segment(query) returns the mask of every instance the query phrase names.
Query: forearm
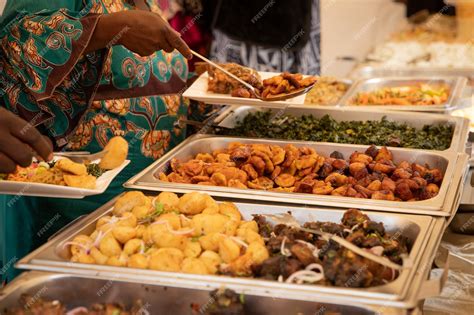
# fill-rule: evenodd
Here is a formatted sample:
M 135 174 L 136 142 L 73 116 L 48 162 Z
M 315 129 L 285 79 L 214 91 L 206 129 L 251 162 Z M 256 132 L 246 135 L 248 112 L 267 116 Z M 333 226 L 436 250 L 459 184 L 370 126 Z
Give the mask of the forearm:
M 118 13 L 114 13 L 101 16 L 95 29 L 91 39 L 88 45 L 85 50 L 85 54 L 91 52 L 105 48 L 108 48 L 114 45 L 119 44 L 120 38 L 127 32 L 129 28 L 126 21 L 122 18 L 120 12 Z

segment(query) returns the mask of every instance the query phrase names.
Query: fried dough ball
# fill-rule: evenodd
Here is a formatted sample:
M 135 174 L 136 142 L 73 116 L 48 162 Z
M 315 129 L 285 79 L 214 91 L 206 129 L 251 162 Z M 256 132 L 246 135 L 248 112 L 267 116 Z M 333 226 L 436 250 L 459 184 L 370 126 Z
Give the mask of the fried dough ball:
M 130 255 L 135 254 L 139 252 L 144 251 L 145 245 L 144 241 L 142 239 L 134 238 L 135 239 L 131 239 L 125 243 L 123 250 L 124 253 L 128 255 Z
M 229 202 L 223 202 L 219 204 L 219 213 L 220 213 L 228 217 L 237 222 L 237 224 L 240 224 L 241 220 L 242 220 L 240 211 L 239 210 L 233 203 Z
M 109 233 L 110 234 L 105 235 L 99 243 L 99 248 L 101 252 L 105 255 L 109 257 L 113 256 L 118 255 L 122 252 L 122 249 L 118 241 Z
M 256 221 L 252 220 L 250 221 L 241 221 L 240 225 L 239 226 L 239 230 L 245 230 L 249 229 L 253 231 L 258 233 L 258 225 Z
M 193 241 L 189 239 L 188 239 L 185 246 L 183 253 L 184 253 L 185 257 L 194 258 L 198 257 L 201 253 L 202 249 L 200 244 L 199 241 Z
M 117 226 L 112 229 L 112 234 L 116 240 L 123 244 L 127 243 L 130 240 L 136 237 L 136 229 L 132 227 L 124 226 Z
M 136 206 L 143 206 L 148 204 L 151 205 L 151 201 L 142 192 L 138 191 L 131 191 L 126 193 L 119 198 L 118 198 L 114 206 L 113 213 L 115 215 L 120 215 L 126 212 L 130 212 Z
M 136 206 L 132 209 L 132 213 L 136 218 L 141 219 L 145 218 L 147 216 L 151 213 L 153 212 L 153 208 L 151 206 L 147 205 L 143 205 L 141 206 Z
M 220 256 L 215 252 L 210 250 L 206 250 L 200 255 L 199 260 L 200 260 L 205 264 L 207 269 L 210 274 L 216 274 L 218 270 L 219 265 L 223 262 Z
M 181 265 L 184 259 L 184 255 L 183 252 L 176 248 L 160 248 L 154 253 L 150 256 L 149 264 L 149 268 L 153 270 L 166 271 L 173 272 L 177 272 L 181 270 Z
M 124 254 L 119 254 L 121 255 L 117 255 L 109 257 L 106 263 L 106 265 L 118 267 L 123 267 L 127 266 L 128 260 L 128 256 Z
M 146 226 L 142 224 L 136 226 L 136 238 L 141 238 L 139 239 L 143 238 L 144 232 L 145 234 Z
M 181 224 L 181 218 L 178 214 L 170 212 L 171 213 L 166 213 L 162 214 L 157 218 L 155 222 L 164 222 L 166 221 L 171 229 L 174 230 L 178 230 L 182 227 Z
M 210 273 L 205 263 L 201 260 L 197 258 L 185 258 L 182 263 L 181 271 L 185 273 L 196 274 L 200 274 L 205 275 Z
M 181 213 L 188 214 L 198 214 L 209 208 L 218 208 L 218 206 L 214 199 L 208 195 L 196 192 L 192 192 L 183 195 L 179 200 L 178 209 Z
M 157 224 L 150 227 L 153 227 L 152 234 L 152 238 L 157 247 L 162 248 L 169 247 L 176 248 L 182 250 L 185 248 L 187 239 L 186 235 L 175 234 L 170 232 L 168 227 L 164 224 Z
M 220 256 L 225 263 L 229 263 L 236 259 L 236 258 L 240 256 L 240 247 L 236 242 L 229 238 L 223 238 L 219 243 L 219 251 L 218 251 Z
M 79 253 L 71 257 L 71 262 L 74 262 L 88 264 L 95 264 L 96 262 L 93 257 L 85 253 Z
M 230 272 L 232 275 L 237 276 L 251 276 L 252 273 L 251 268 L 254 263 L 254 261 L 251 253 L 245 253 L 245 254 L 238 257 L 233 261 L 229 263 L 229 265 L 225 267 L 225 272 Z
M 127 141 L 123 138 L 119 136 L 114 136 L 116 137 L 111 138 L 104 148 L 105 154 L 101 159 L 99 166 L 103 169 L 110 170 L 118 167 L 123 164 L 127 157 L 128 153 L 128 145 Z
M 100 250 L 95 247 L 92 247 L 90 251 L 90 255 L 94 260 L 97 264 L 105 265 L 108 259 L 109 258 L 100 251 Z
M 70 245 L 70 251 L 73 256 L 82 253 L 86 253 L 87 249 L 92 247 L 94 242 L 92 238 L 86 235 L 78 235 L 72 240 L 73 244 Z M 83 246 L 75 245 L 74 243 L 77 243 L 82 245 Z
M 130 256 L 127 265 L 128 267 L 132 268 L 147 269 L 148 267 L 149 262 L 149 258 L 143 254 L 138 253 Z
M 137 220 L 136 216 L 132 213 L 128 212 L 124 213 L 123 214 L 118 221 L 118 222 L 115 223 L 116 226 L 126 226 L 135 228 L 137 225 Z
M 265 245 L 259 242 L 253 242 L 251 243 L 250 243 L 246 250 L 246 253 L 250 253 L 253 261 L 256 264 L 260 264 L 264 261 L 269 258 L 269 254 L 268 250 L 265 246 Z
M 219 244 L 221 240 L 225 237 L 223 234 L 217 233 L 213 233 L 211 234 L 205 235 L 199 238 L 199 242 L 202 248 L 207 251 L 207 250 L 217 252 L 219 249 Z
M 224 233 L 226 229 L 226 224 L 231 218 L 227 216 L 219 213 L 217 214 L 199 214 L 194 216 L 192 220 L 195 230 L 193 235 L 202 235 L 202 234 L 206 235 L 214 233 Z
M 241 228 L 240 227 L 237 231 L 236 235 L 242 239 L 247 243 L 249 244 L 252 243 L 257 243 L 264 244 L 264 241 L 260 234 L 249 228 L 245 229 Z
M 163 205 L 163 209 L 167 212 L 172 211 L 178 209 L 179 199 L 179 198 L 175 193 L 169 192 L 162 192 L 156 197 L 155 202 L 160 203 Z

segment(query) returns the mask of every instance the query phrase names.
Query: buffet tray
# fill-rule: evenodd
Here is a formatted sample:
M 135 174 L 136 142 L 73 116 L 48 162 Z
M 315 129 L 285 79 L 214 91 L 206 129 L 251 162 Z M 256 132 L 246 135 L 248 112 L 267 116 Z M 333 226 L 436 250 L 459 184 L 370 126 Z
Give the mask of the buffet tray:
M 234 106 L 227 109 L 220 114 L 215 120 L 219 127 L 234 128 L 237 122 L 243 120 L 248 114 L 267 110 L 272 112 L 272 115 L 279 116 L 286 114 L 297 117 L 304 115 L 311 115 L 318 118 L 329 115 L 337 121 L 356 121 L 379 120 L 385 117 L 390 121 L 405 123 L 412 127 L 421 128 L 425 125 L 448 124 L 454 126 L 453 136 L 450 147 L 446 151 L 465 152 L 469 129 L 470 119 L 438 114 L 427 115 L 423 113 L 417 113 L 413 112 L 409 113 L 397 111 L 384 111 L 379 109 L 361 110 L 354 110 L 346 108 L 334 108 L 292 107 L 286 108 L 284 112 L 276 109 L 261 109 L 250 106 Z
M 143 302 L 143 314 L 170 314 L 191 315 L 204 314 L 211 300 L 209 294 L 210 288 L 201 289 L 172 287 L 158 284 L 135 283 L 119 278 L 105 278 L 94 276 L 84 277 L 75 275 L 40 272 L 33 271 L 24 273 L 17 278 L 0 292 L 0 313 L 6 308 L 22 306 L 17 303 L 23 293 L 33 296 L 42 291 L 41 298 L 48 300 L 59 300 L 69 308 L 87 306 L 97 303 L 114 302 L 119 302 L 127 306 L 139 299 Z M 307 315 L 320 314 L 343 314 L 374 315 L 378 314 L 381 307 L 376 305 L 346 303 L 348 304 L 331 304 L 324 300 L 316 297 L 310 301 L 291 300 L 284 296 L 278 297 L 262 292 L 251 292 L 240 291 L 236 293 L 242 293 L 245 305 L 245 315 L 268 314 Z M 409 314 L 408 310 L 389 307 L 383 307 L 384 314 L 401 315 Z M 199 305 L 198 311 L 192 311 L 191 305 Z
M 58 272 L 89 276 L 118 277 L 136 282 L 146 281 L 173 286 L 192 288 L 218 288 L 222 286 L 238 291 L 266 291 L 273 296 L 284 296 L 290 298 L 309 300 L 325 295 L 332 298 L 327 302 L 350 301 L 365 303 L 384 300 L 390 305 L 390 301 L 401 303 L 407 296 L 407 292 L 423 282 L 421 278 L 414 284 L 414 278 L 420 265 L 426 264 L 426 260 L 437 248 L 427 246 L 432 235 L 442 234 L 442 230 L 446 223 L 444 219 L 427 216 L 373 212 L 367 213 L 372 220 L 384 223 L 386 230 L 396 235 L 403 235 L 411 240 L 413 245 L 407 260 L 412 264 L 410 268 L 402 270 L 398 278 L 388 284 L 367 288 L 332 287 L 317 285 L 302 285 L 282 283 L 274 281 L 246 278 L 237 278 L 225 276 L 209 276 L 148 270 L 120 267 L 74 263 L 69 261 L 70 254 L 65 245 L 79 234 L 90 234 L 95 230 L 96 222 L 102 217 L 111 213 L 117 197 L 83 219 L 74 223 L 45 244 L 22 259 L 17 263 L 16 268 Z M 292 215 L 300 222 L 312 221 L 317 220 L 321 221 L 340 222 L 345 210 L 260 204 L 248 202 L 235 202 L 244 219 L 248 220 L 252 218 L 252 214 L 276 214 L 291 211 Z
M 366 65 L 364 66 L 360 66 L 353 70 L 351 74 L 351 77 L 359 79 L 360 78 L 389 77 L 395 77 L 397 76 L 408 77 L 444 76 L 461 76 L 469 78 L 474 83 L 474 68 L 457 68 L 435 67 L 399 67 L 395 68 L 378 65 Z
M 462 97 L 464 89 L 467 83 L 467 79 L 464 77 L 433 76 L 431 77 L 426 76 L 422 77 L 381 77 L 359 80 L 355 83 L 340 102 L 340 106 L 349 106 L 356 109 L 361 108 L 369 108 L 380 107 L 386 110 L 409 111 L 434 112 L 448 112 L 457 108 L 459 101 Z M 438 105 L 364 105 L 366 106 L 351 105 L 350 101 L 357 93 L 362 92 L 372 91 L 379 88 L 391 87 L 416 83 L 433 83 L 438 84 L 442 83 L 447 84 L 450 88 L 450 94 L 447 101 L 444 104 Z
M 409 202 L 400 202 L 344 197 L 328 195 L 319 195 L 300 193 L 289 193 L 215 186 L 176 183 L 161 181 L 158 176 L 160 172 L 168 173 L 170 161 L 174 158 L 184 161 L 189 159 L 200 153 L 208 153 L 214 150 L 224 148 L 230 143 L 237 142 L 245 144 L 258 143 L 284 146 L 291 143 L 297 147 L 308 146 L 325 156 L 329 156 L 333 151 L 340 151 L 346 158 L 355 151 L 363 152 L 369 147 L 365 145 L 334 144 L 297 141 L 290 141 L 228 137 L 222 137 L 198 134 L 189 138 L 178 146 L 125 183 L 125 187 L 130 188 L 155 191 L 169 191 L 184 192 L 199 191 L 206 192 L 211 195 L 232 198 L 301 204 L 308 205 L 317 205 L 337 207 L 360 207 L 371 210 L 387 211 L 445 216 L 450 216 L 454 210 L 451 207 L 460 194 L 459 187 L 467 171 L 466 167 L 468 158 L 467 154 L 459 154 L 455 152 L 442 152 L 395 148 L 391 148 L 394 158 L 394 162 L 405 160 L 411 163 L 417 162 L 421 164 L 427 163 L 432 167 L 438 168 L 445 173 L 438 196 L 428 200 Z

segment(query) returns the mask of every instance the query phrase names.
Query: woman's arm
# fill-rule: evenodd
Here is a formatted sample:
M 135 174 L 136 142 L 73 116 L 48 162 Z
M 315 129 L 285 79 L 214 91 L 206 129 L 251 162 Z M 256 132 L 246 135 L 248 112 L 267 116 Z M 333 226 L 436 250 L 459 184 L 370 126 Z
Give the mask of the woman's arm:
M 126 47 L 130 50 L 142 56 L 147 56 L 159 50 L 164 50 L 171 53 L 175 48 L 188 59 L 192 58 L 191 52 L 189 48 L 181 38 L 179 33 L 173 30 L 170 25 L 158 15 L 152 12 L 140 10 L 130 10 L 101 16 L 87 48 L 85 53 L 120 44 Z

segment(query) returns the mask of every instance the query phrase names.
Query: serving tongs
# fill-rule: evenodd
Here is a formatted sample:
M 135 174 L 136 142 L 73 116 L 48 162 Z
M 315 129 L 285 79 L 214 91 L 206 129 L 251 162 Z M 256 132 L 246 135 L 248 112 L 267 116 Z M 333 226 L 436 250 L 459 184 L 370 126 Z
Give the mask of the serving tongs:
M 396 270 L 400 270 L 412 268 L 412 264 L 406 259 L 403 260 L 403 266 L 395 263 L 384 257 L 378 256 L 355 245 L 341 237 L 337 236 L 337 235 L 321 231 L 305 228 L 300 225 L 293 216 L 287 213 L 282 214 L 263 214 L 263 216 L 267 217 L 273 220 L 278 224 L 290 226 L 305 232 L 315 234 L 320 236 L 327 241 L 331 240 L 361 256 L 384 266 Z
M 287 93 L 274 96 L 266 97 L 262 97 L 259 90 L 243 80 L 226 70 L 222 67 L 203 56 L 195 51 L 191 50 L 192 54 L 214 67 L 218 69 L 228 76 L 239 82 L 239 83 L 243 85 L 258 99 L 269 102 L 278 101 L 283 101 L 289 99 L 308 93 L 313 87 L 315 83 L 312 84 L 307 87 L 303 88 Z

